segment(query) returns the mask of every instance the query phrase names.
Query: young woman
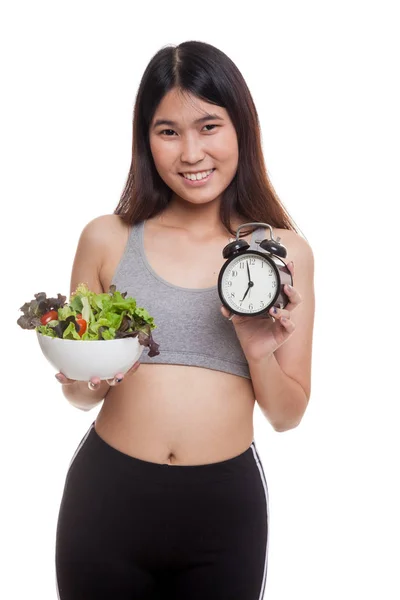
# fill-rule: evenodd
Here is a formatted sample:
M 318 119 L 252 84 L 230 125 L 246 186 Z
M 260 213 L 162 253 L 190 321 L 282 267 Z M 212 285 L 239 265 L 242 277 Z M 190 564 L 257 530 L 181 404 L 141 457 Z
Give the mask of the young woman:
M 149 62 L 140 84 L 134 109 L 132 162 L 125 190 L 114 214 L 96 217 L 83 228 L 72 269 L 71 292 L 83 281 L 95 292 L 108 291 L 111 284 L 132 296 L 153 315 L 157 328 L 153 333 L 161 354 L 149 358 L 146 349 L 128 374 L 116 373 L 114 380 L 77 382 L 58 374 L 66 398 L 75 406 L 86 411 L 104 401 L 100 411 L 75 453 L 68 471 L 59 515 L 56 543 L 57 584 L 60 600 L 144 600 L 152 598 L 183 600 L 259 600 L 264 597 L 267 570 L 269 509 L 267 483 L 253 437 L 253 415 L 255 400 L 274 429 L 281 432 L 299 425 L 310 397 L 312 338 L 314 313 L 313 252 L 304 238 L 299 235 L 268 180 L 262 153 L 257 112 L 241 72 L 225 54 L 209 44 L 193 41 L 162 48 Z M 295 286 L 285 290 L 291 302 L 268 318 L 232 316 L 222 305 L 217 292 L 218 274 L 225 261 L 221 251 L 235 235 L 239 225 L 252 222 L 269 223 L 288 251 L 287 258 Z M 247 228 L 244 237 L 254 247 L 270 233 L 265 227 Z

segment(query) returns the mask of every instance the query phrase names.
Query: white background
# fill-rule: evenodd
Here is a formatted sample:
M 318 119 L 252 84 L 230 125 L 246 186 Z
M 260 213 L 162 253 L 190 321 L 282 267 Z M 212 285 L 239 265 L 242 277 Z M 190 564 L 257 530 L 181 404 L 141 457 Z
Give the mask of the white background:
M 399 162 L 398 21 L 395 17 L 395 2 L 315 1 L 246 2 L 241 6 L 233 3 L 141 2 L 9 2 L 1 9 L 1 183 L 2 307 L 1 504 L 2 599 L 56 599 L 54 560 L 55 528 L 66 472 L 73 453 L 99 409 L 86 413 L 72 408 L 63 397 L 52 368 L 41 354 L 34 333 L 18 328 L 19 307 L 39 291 L 68 294 L 72 262 L 80 232 L 90 219 L 115 210 L 130 166 L 132 109 L 139 81 L 149 60 L 160 47 L 193 39 L 213 43 L 234 60 L 247 81 L 260 115 L 267 168 L 278 194 L 312 246 L 315 257 L 316 307 L 311 401 L 300 427 L 285 433 L 276 433 L 255 406 L 255 437 L 267 477 L 270 495 L 270 556 L 265 599 L 278 600 L 301 598 L 324 600 L 371 598 L 398 599 L 399 521 L 398 444 L 399 260 L 398 242 Z

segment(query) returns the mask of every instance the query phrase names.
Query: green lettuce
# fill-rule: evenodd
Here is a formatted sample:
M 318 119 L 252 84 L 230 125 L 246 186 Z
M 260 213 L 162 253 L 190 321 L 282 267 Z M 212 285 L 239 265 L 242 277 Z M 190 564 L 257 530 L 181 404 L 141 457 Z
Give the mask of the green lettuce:
M 144 308 L 137 307 L 136 300 L 117 290 L 115 285 L 111 285 L 108 293 L 97 294 L 89 290 L 86 284 L 80 283 L 72 294 L 68 304 L 65 297 L 58 294 L 57 298 L 46 298 L 46 294 L 42 292 L 34 295 L 35 299 L 24 304 L 20 309 L 24 314 L 16 321 L 23 329 L 35 329 L 44 335 L 66 339 L 81 340 L 108 340 L 129 337 L 137 337 L 140 344 L 149 347 L 148 355 L 151 357 L 159 354 L 159 346 L 152 337 L 152 330 L 156 328 L 154 320 Z M 58 319 L 43 325 L 39 319 L 49 310 L 57 310 Z M 87 329 L 81 337 L 78 333 L 79 327 L 77 320 L 78 313 L 87 322 Z

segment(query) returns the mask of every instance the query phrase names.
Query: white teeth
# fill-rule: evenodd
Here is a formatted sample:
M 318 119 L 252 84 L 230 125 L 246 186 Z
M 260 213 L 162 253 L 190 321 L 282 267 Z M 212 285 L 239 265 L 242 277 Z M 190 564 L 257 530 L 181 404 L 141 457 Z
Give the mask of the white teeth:
M 190 173 L 182 173 L 183 176 L 187 179 L 189 179 L 193 181 L 196 180 L 200 180 L 208 176 L 213 170 L 212 168 L 211 170 L 203 172 L 197 173 L 198 174 Z

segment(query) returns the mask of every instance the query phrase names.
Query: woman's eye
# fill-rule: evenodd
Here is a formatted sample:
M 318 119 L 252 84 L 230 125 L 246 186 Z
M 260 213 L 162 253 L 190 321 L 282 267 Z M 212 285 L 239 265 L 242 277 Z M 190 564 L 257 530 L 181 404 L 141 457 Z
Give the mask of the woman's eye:
M 208 124 L 204 126 L 207 127 L 213 127 L 211 128 L 219 127 L 217 125 L 213 124 Z M 211 131 L 213 130 L 209 130 L 207 131 Z
M 174 130 L 170 129 L 165 129 L 160 132 L 161 135 L 165 135 L 168 137 L 172 137 L 173 134 L 175 134 Z M 203 127 L 208 128 L 213 128 L 206 131 L 213 131 L 214 128 L 218 127 L 218 125 L 212 124 L 208 124 Z
M 168 129 L 164 130 L 159 133 L 164 134 L 167 132 L 171 132 L 173 133 L 175 132 L 171 129 Z

